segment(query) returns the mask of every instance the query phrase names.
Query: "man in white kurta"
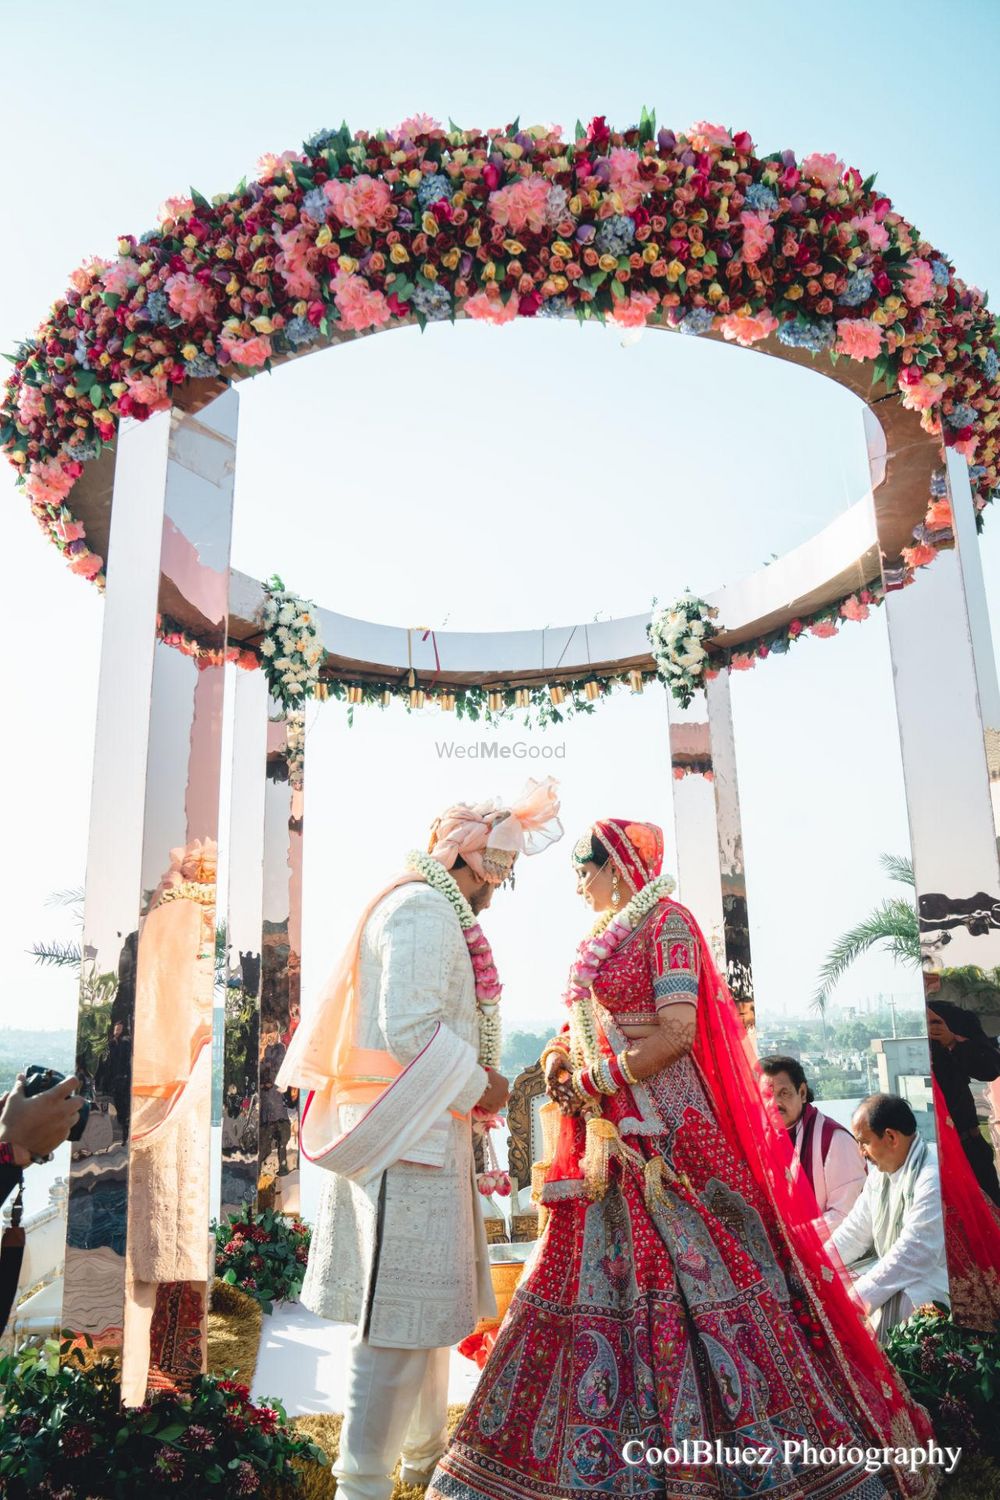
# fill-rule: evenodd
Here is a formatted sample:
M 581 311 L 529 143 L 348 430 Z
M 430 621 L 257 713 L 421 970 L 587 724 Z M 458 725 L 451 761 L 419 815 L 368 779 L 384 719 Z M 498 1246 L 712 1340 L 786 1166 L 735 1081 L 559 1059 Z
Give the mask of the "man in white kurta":
M 363 1339 L 354 1346 L 344 1437 L 335 1473 L 346 1500 L 380 1500 L 392 1490 L 384 1479 L 401 1453 L 409 1482 L 429 1473 L 445 1448 L 449 1348 L 471 1332 L 479 1318 L 495 1312 L 484 1227 L 474 1180 L 470 1111 L 487 1090 L 487 1072 L 477 1064 L 478 1028 L 473 971 L 459 921 L 446 898 L 425 884 L 412 882 L 387 894 L 369 917 L 361 939 L 358 1046 L 386 1050 L 405 1065 L 419 1054 L 440 1022 L 469 1045 L 465 1070 L 456 1074 L 450 1107 L 419 1144 L 426 1163 L 397 1162 L 364 1187 L 333 1173 L 324 1185 L 301 1301 L 319 1316 L 356 1324 Z M 365 1112 L 365 1104 L 342 1106 L 342 1127 L 349 1128 Z M 356 1395 L 367 1407 L 367 1414 L 350 1410 Z M 375 1383 L 382 1394 L 370 1399 Z
M 425 1484 L 445 1448 L 449 1349 L 495 1311 L 485 1233 L 474 1173 L 472 1110 L 489 1117 L 507 1101 L 507 1081 L 490 1065 L 499 1056 L 492 1016 L 500 990 L 488 943 L 474 918 L 489 905 L 494 889 L 511 875 L 518 852 L 532 853 L 560 835 L 554 781 L 532 782 L 514 808 L 457 805 L 435 822 L 429 854 L 410 856 L 409 870 L 370 906 L 322 1002 L 294 1035 L 277 1083 L 299 1083 L 312 1090 L 302 1115 L 301 1150 L 331 1172 L 324 1186 L 302 1293 L 303 1304 L 322 1317 L 355 1323 L 340 1448 L 334 1471 L 343 1500 L 389 1500 L 397 1457 L 406 1483 Z
M 869 1170 L 863 1191 L 845 1220 L 832 1232 L 831 1243 L 847 1267 L 859 1263 L 854 1284 L 883 1344 L 889 1332 L 925 1302 L 950 1302 L 945 1248 L 941 1193 L 936 1153 L 920 1139 L 910 1106 L 896 1095 L 876 1095 L 862 1102 L 852 1120 L 852 1130 L 863 1153 L 876 1170 Z

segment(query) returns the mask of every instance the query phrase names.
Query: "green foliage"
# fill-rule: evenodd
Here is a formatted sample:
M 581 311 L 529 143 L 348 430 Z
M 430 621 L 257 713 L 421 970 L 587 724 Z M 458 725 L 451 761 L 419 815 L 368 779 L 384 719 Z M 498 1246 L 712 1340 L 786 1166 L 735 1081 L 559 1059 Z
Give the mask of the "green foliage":
M 534 1032 L 514 1031 L 504 1037 L 500 1067 L 500 1071 L 512 1081 L 518 1073 L 537 1063 L 543 1048 L 552 1035 L 552 1028 L 543 1032 Z
M 249 1210 L 243 1215 L 230 1215 L 225 1224 L 213 1223 L 217 1249 L 216 1274 L 227 1284 L 237 1286 L 255 1298 L 266 1313 L 272 1312 L 274 1301 L 296 1301 L 301 1291 L 311 1236 L 311 1228 L 297 1217 L 288 1219 L 270 1209 L 255 1217 Z
M 895 897 L 884 901 L 862 921 L 837 938 L 825 958 L 819 972 L 819 982 L 812 1003 L 814 1009 L 824 1018 L 831 993 L 843 976 L 862 955 L 875 946 L 885 948 L 897 962 L 919 968 L 921 960 L 920 938 L 917 911 L 911 899 Z M 886 874 L 898 882 L 914 887 L 914 874 L 911 862 L 903 857 L 883 854 L 879 858 Z
M 921 1310 L 891 1332 L 885 1350 L 903 1377 L 911 1395 L 928 1409 L 939 1444 L 964 1447 L 965 1453 L 1000 1458 L 1000 1425 L 996 1421 L 997 1399 L 1000 1394 L 1000 1331 L 986 1334 L 957 1326 L 935 1303 Z
M 25 1500 L 42 1494 L 91 1497 L 95 1500 L 155 1500 L 182 1495 L 227 1497 L 240 1494 L 294 1492 L 303 1480 L 291 1460 L 324 1466 L 327 1458 L 315 1444 L 290 1430 L 281 1403 L 254 1405 L 246 1387 L 230 1379 L 198 1376 L 188 1397 L 161 1392 L 139 1407 L 122 1409 L 115 1363 L 50 1339 L 43 1347 L 26 1347 L 0 1360 L 0 1493 L 8 1500 Z

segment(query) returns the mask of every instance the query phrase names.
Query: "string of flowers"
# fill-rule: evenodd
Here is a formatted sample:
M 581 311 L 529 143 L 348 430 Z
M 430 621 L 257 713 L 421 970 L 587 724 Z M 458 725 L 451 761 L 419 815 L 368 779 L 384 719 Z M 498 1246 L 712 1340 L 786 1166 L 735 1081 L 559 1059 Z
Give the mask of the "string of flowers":
M 260 645 L 261 661 L 272 697 L 286 705 L 297 706 L 315 693 L 324 653 L 315 605 L 303 600 L 286 589 L 276 574 L 266 583 L 267 593 L 259 613 L 264 632 Z
M 578 948 L 563 997 L 570 1014 L 571 1057 L 576 1067 L 590 1067 L 599 1064 L 601 1055 L 597 1039 L 593 1008 L 592 985 L 602 965 L 660 901 L 671 895 L 677 884 L 671 876 L 663 875 L 649 882 L 629 900 L 621 911 L 604 913 Z
M 656 609 L 646 629 L 659 674 L 674 698 L 683 708 L 688 707 L 696 693 L 703 685 L 709 663 L 708 644 L 716 633 L 711 622 L 718 618 L 718 609 L 690 593 L 686 593 L 671 606 Z
M 122 417 L 142 420 L 167 407 L 185 381 L 243 378 L 324 343 L 402 322 L 426 323 L 462 315 L 500 326 L 520 317 L 566 317 L 640 328 L 650 323 L 694 335 L 712 333 L 747 347 L 763 341 L 861 363 L 933 433 L 968 459 L 977 511 L 992 498 L 1000 481 L 1000 362 L 996 326 L 982 292 L 958 279 L 951 265 L 862 173 L 829 153 L 759 152 L 749 134 L 702 120 L 675 134 L 644 109 L 638 124 L 616 132 L 598 115 L 566 141 L 555 127 L 458 130 L 418 114 L 388 132 L 319 131 L 298 150 L 263 156 L 258 177 L 210 200 L 197 192 L 162 204 L 157 229 L 119 237 L 115 255 L 78 266 L 36 334 L 16 348 L 0 414 L 0 443 L 16 467 L 37 521 L 76 573 L 102 584 L 105 571 L 69 501 L 84 467 L 113 442 Z
M 407 857 L 405 866 L 421 875 L 427 884 L 444 896 L 454 909 L 462 929 L 474 972 L 476 1000 L 479 1013 L 479 1062 L 482 1067 L 499 1068 L 502 1039 L 502 1032 L 498 1009 L 502 988 L 489 943 L 469 904 L 451 875 L 439 861 L 420 851 L 413 851 Z

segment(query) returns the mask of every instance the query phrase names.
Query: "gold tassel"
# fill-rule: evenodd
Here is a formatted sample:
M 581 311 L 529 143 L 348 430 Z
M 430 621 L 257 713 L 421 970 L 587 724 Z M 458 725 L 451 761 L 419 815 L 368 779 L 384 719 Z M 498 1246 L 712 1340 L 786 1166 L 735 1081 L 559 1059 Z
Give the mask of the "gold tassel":
M 644 681 L 642 672 L 638 669 L 632 669 L 629 673 L 629 681 L 631 688 L 634 693 L 643 693 Z
M 381 694 L 381 700 L 382 706 L 389 706 L 392 700 L 393 694 L 389 689 L 384 689 Z
M 515 706 L 520 709 L 530 707 L 531 700 L 530 691 L 524 688 L 518 688 L 515 694 Z
M 316 682 L 313 692 L 314 698 L 320 701 L 327 701 L 330 694 L 329 685 L 324 681 L 321 680 Z
M 440 696 L 440 705 L 443 710 L 452 711 L 456 708 L 456 695 L 449 691 L 443 692 Z
M 564 702 L 566 697 L 566 689 L 560 685 L 554 685 L 549 688 L 550 699 L 553 705 L 558 706 Z
M 620 1153 L 621 1141 L 617 1127 L 610 1121 L 599 1115 L 592 1115 L 586 1122 L 586 1141 L 582 1164 L 583 1166 L 585 1191 L 588 1198 L 593 1201 L 605 1197 L 609 1184 L 609 1172 L 611 1160 Z
M 360 704 L 363 700 L 363 689 L 359 686 L 354 685 L 349 687 L 348 692 L 348 702 L 353 705 Z
M 592 680 L 584 683 L 584 690 L 586 698 L 591 701 L 597 700 L 601 695 L 601 688 L 598 682 Z
M 418 689 L 411 689 L 409 696 L 409 700 L 411 709 L 423 709 L 425 701 L 425 691 Z

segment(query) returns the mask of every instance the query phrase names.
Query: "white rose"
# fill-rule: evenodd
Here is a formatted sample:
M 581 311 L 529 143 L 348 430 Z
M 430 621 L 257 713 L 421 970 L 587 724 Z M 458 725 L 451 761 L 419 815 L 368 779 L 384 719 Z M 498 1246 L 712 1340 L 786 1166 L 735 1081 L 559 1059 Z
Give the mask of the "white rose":
M 260 649 L 262 654 L 268 657 L 273 656 L 276 649 L 274 641 L 270 637 L 265 637 L 261 643 Z
M 278 616 L 279 623 L 286 625 L 293 623 L 297 617 L 297 610 L 294 604 L 285 604 L 280 609 Z

